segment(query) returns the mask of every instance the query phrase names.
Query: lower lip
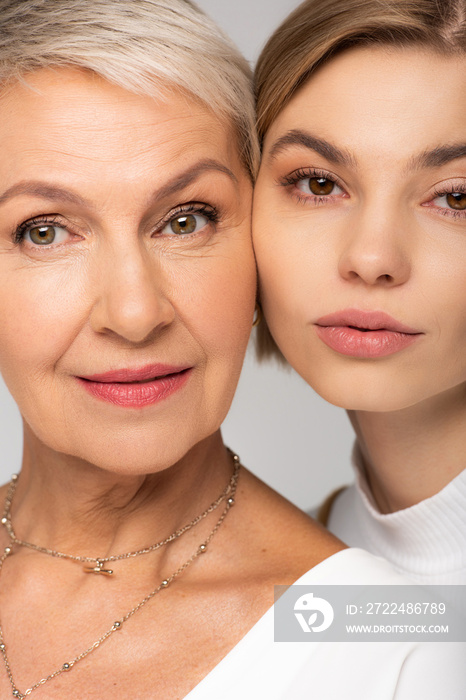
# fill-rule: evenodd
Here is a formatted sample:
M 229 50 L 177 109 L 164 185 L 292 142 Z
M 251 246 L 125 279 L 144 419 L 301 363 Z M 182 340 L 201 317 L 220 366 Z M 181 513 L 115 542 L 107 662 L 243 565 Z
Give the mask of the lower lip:
M 111 404 L 127 408 L 140 408 L 155 404 L 167 398 L 182 388 L 186 383 L 191 373 L 190 369 L 140 383 L 136 382 L 100 382 L 77 378 L 83 387 L 94 397 Z
M 317 334 L 328 347 L 343 355 L 359 358 L 377 358 L 391 355 L 408 347 L 416 341 L 422 334 L 410 334 L 383 329 L 370 331 L 363 331 L 345 326 L 321 326 L 315 325 Z

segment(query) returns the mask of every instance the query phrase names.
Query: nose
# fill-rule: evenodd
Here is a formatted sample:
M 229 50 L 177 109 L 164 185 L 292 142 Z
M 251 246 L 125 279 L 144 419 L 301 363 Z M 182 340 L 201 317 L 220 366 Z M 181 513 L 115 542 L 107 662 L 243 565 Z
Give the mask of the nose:
M 131 343 L 143 343 L 172 322 L 175 316 L 175 309 L 166 294 L 167 290 L 165 276 L 160 261 L 141 245 L 134 243 L 104 251 L 96 266 L 97 292 L 90 316 L 90 323 L 93 330 L 98 333 L 113 334 Z
M 342 238 L 341 253 L 339 259 L 339 273 L 346 281 L 373 286 L 397 286 L 405 283 L 409 278 L 411 271 L 411 265 L 409 253 L 409 236 L 406 231 L 406 226 L 398 216 L 393 216 L 390 212 L 382 213 L 380 207 L 374 207 L 375 211 L 362 211 L 353 220 L 350 227 L 346 227 Z

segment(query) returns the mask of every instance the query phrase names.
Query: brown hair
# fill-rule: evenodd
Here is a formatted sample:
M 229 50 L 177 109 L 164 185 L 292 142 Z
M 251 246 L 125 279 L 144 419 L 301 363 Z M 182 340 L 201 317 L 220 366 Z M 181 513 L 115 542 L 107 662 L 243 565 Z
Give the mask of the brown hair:
M 466 0 L 305 0 L 288 17 L 271 36 L 260 55 L 255 72 L 256 104 L 259 139 L 261 143 L 271 125 L 296 92 L 322 64 L 343 51 L 356 46 L 367 46 L 380 44 L 398 46 L 420 45 L 446 55 L 466 52 Z M 264 319 L 257 329 L 256 350 L 258 358 L 275 357 L 284 362 L 284 358 L 272 337 Z

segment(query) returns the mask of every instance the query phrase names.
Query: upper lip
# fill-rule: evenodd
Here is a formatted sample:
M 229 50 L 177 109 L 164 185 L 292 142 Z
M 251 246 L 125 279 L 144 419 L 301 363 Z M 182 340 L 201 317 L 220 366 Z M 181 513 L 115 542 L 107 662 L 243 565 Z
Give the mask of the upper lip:
M 81 379 L 97 382 L 110 383 L 124 383 L 139 382 L 147 380 L 159 378 L 166 375 L 178 373 L 191 368 L 191 365 L 171 365 L 158 363 L 146 365 L 138 368 L 124 368 L 112 370 L 101 373 L 89 375 L 79 375 Z
M 409 334 L 419 334 L 422 332 L 405 325 L 398 321 L 385 312 L 377 311 L 364 311 L 356 309 L 347 309 L 321 317 L 315 322 L 317 326 L 348 327 L 353 327 L 365 330 L 386 330 L 394 332 Z

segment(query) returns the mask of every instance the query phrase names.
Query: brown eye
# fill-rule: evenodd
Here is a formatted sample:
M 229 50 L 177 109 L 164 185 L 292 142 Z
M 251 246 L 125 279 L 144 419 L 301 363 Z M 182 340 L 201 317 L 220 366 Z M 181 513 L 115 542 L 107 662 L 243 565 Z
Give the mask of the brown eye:
M 54 242 L 56 237 L 56 227 L 48 225 L 44 225 L 42 226 L 37 226 L 29 229 L 28 236 L 31 241 L 36 244 L 41 245 L 45 245 L 50 244 Z
M 301 191 L 306 197 L 310 203 L 315 205 L 324 204 L 328 198 L 328 203 L 333 203 L 337 201 L 335 198 L 339 199 L 346 194 L 344 191 L 331 176 L 327 177 L 311 171 L 307 176 L 299 177 L 299 179 L 291 178 L 285 181 L 289 184 L 296 184 L 297 189 Z M 308 197 L 311 193 L 315 197 Z
M 185 214 L 179 214 L 169 221 L 163 230 L 164 233 L 179 235 L 185 235 L 195 233 L 204 227 L 208 223 L 209 219 L 205 215 L 190 213 Z
M 187 234 L 191 233 L 195 231 L 197 222 L 195 216 L 191 214 L 187 215 L 178 216 L 170 222 L 173 233 L 178 234 Z
M 446 201 L 449 206 L 450 207 L 457 210 L 466 210 L 466 193 L 454 192 L 446 195 Z
M 316 196 L 328 195 L 332 193 L 335 187 L 335 183 L 327 178 L 315 177 L 309 179 L 309 188 L 313 194 L 318 195 Z

